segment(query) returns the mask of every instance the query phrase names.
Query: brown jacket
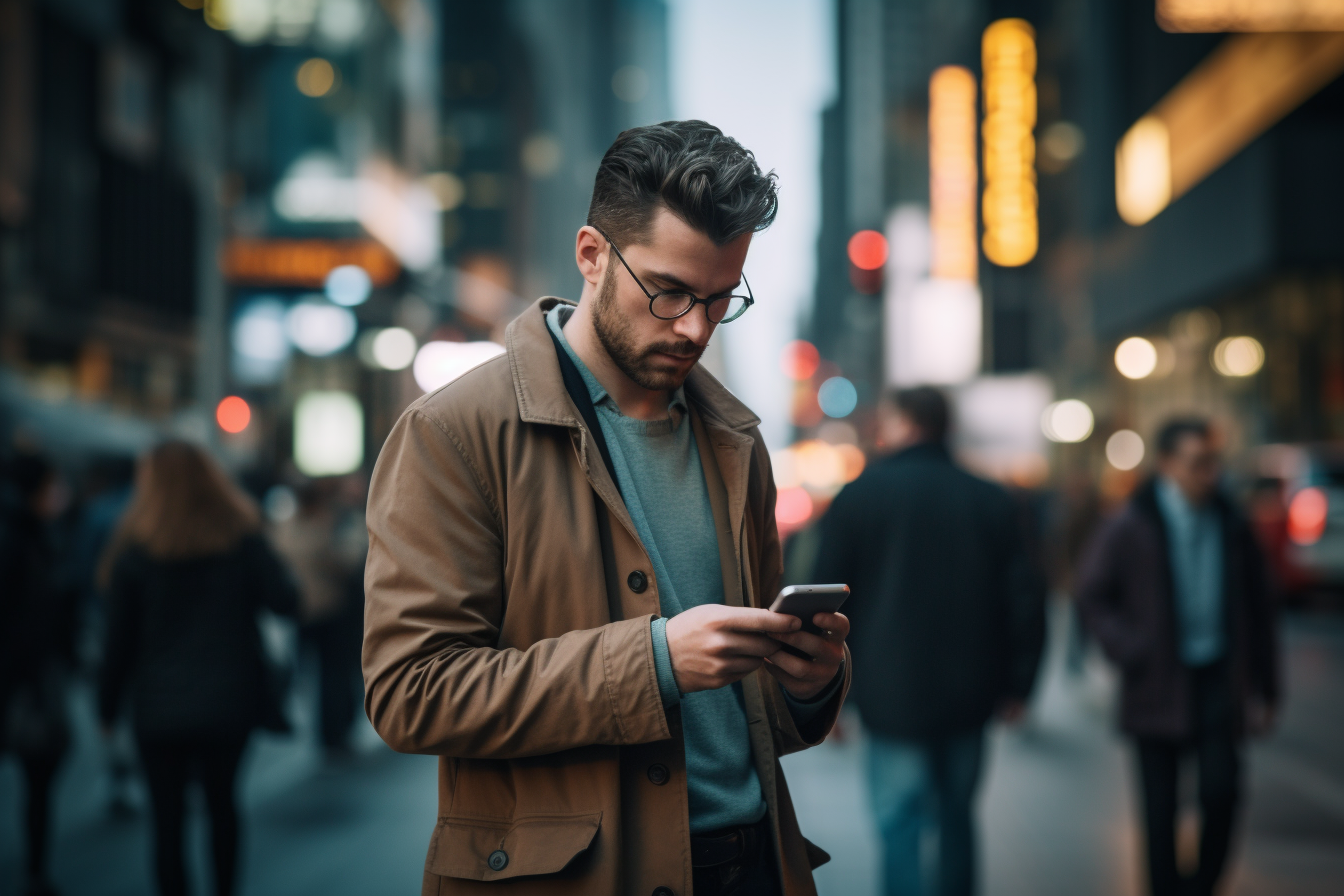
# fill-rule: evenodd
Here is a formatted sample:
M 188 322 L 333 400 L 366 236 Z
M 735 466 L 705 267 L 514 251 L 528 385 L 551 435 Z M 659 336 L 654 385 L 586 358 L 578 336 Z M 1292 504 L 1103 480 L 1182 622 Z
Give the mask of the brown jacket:
M 685 759 L 678 709 L 664 711 L 656 678 L 649 621 L 660 613 L 652 565 L 621 498 L 565 386 L 543 314 L 560 300 L 544 298 L 508 327 L 505 353 L 414 403 L 397 422 L 377 461 L 369 495 L 366 632 L 363 654 L 367 714 L 380 735 L 397 751 L 440 755 L 439 818 L 428 848 L 424 894 L 648 894 L 663 886 L 678 896 L 692 893 Z M 769 459 L 752 414 L 699 366 L 685 386 L 718 527 L 727 602 L 760 607 L 777 593 L 782 573 Z M 835 720 L 849 680 L 815 721 L 798 731 L 775 681 L 762 670 L 743 681 L 754 757 L 774 828 L 785 894 L 814 894 L 811 868 L 828 858 L 801 834 L 777 757 L 819 743 Z

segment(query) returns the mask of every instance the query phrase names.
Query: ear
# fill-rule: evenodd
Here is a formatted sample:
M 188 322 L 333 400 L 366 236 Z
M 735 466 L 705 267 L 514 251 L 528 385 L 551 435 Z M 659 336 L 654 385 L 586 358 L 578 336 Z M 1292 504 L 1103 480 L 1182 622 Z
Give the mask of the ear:
M 585 281 L 595 288 L 599 287 L 609 259 L 609 245 L 606 239 L 592 226 L 585 225 L 579 229 L 576 238 L 576 264 Z

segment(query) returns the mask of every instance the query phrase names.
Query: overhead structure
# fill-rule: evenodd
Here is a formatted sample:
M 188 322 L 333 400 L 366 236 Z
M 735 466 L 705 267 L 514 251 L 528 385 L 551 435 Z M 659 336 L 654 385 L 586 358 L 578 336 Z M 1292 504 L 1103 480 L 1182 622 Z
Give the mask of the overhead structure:
M 1229 37 L 1123 136 L 1116 148 L 1116 198 L 1119 215 L 1130 225 L 1145 224 L 1344 70 L 1344 32 L 1239 34 Z
M 1038 197 L 1036 183 L 1034 130 L 1037 112 L 1037 96 L 1035 78 L 1037 58 L 1034 29 L 1023 19 L 1001 19 L 991 24 L 982 36 L 982 69 L 985 116 L 982 128 L 985 184 L 982 207 L 984 225 L 983 246 L 986 257 L 996 265 L 1011 267 L 1027 264 L 1038 250 Z

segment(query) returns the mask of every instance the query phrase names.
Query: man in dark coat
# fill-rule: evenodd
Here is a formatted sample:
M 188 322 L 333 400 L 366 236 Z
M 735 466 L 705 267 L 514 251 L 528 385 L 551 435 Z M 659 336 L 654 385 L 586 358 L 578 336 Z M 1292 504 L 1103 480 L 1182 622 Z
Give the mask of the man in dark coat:
M 1165 425 L 1157 438 L 1158 476 L 1141 487 L 1119 514 L 1104 524 L 1084 556 L 1078 579 L 1078 595 L 1084 623 L 1122 674 L 1120 726 L 1135 742 L 1142 789 L 1150 886 L 1153 896 L 1207 896 L 1214 893 L 1226 862 L 1240 794 L 1241 743 L 1245 734 L 1268 731 L 1279 699 L 1276 622 L 1263 558 L 1247 524 L 1218 486 L 1220 473 L 1217 446 L 1207 421 L 1181 418 Z M 1187 754 L 1198 762 L 1201 821 L 1198 869 L 1184 878 L 1175 860 L 1179 768 Z
M 1019 510 L 1004 489 L 975 477 L 956 466 L 945 445 L 949 418 L 948 402 L 937 389 L 919 388 L 898 392 L 879 409 L 883 444 L 897 451 L 873 464 L 837 496 L 823 521 L 814 582 L 850 584 L 853 593 L 844 610 L 853 621 L 850 643 L 855 667 L 852 693 L 871 737 L 868 770 L 873 804 L 884 846 L 884 876 L 887 895 L 928 893 L 925 877 L 937 877 L 939 894 L 970 894 L 976 886 L 972 804 L 982 764 L 985 725 L 997 712 L 1012 720 L 1020 716 L 1033 684 L 1044 638 L 1043 582 L 1024 552 Z M 936 824 L 940 855 L 936 870 L 921 868 L 921 839 Z

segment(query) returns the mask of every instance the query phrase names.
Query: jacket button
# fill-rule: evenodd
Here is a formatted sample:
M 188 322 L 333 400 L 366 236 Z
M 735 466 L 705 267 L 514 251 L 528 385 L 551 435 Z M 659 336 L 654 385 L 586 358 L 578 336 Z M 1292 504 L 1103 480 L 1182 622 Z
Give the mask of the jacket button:
M 668 768 L 662 764 L 654 764 L 649 767 L 647 771 L 648 778 L 654 785 L 665 785 L 670 778 L 670 774 Z
M 675 896 L 673 890 L 667 887 L 660 886 L 653 891 L 652 896 Z
M 627 583 L 630 589 L 635 593 L 642 593 L 646 590 L 648 582 L 646 574 L 638 569 L 630 573 L 627 579 Z
M 509 862 L 509 858 L 506 852 L 502 850 L 496 850 L 489 855 L 487 862 L 491 869 L 498 872 L 504 869 Z

